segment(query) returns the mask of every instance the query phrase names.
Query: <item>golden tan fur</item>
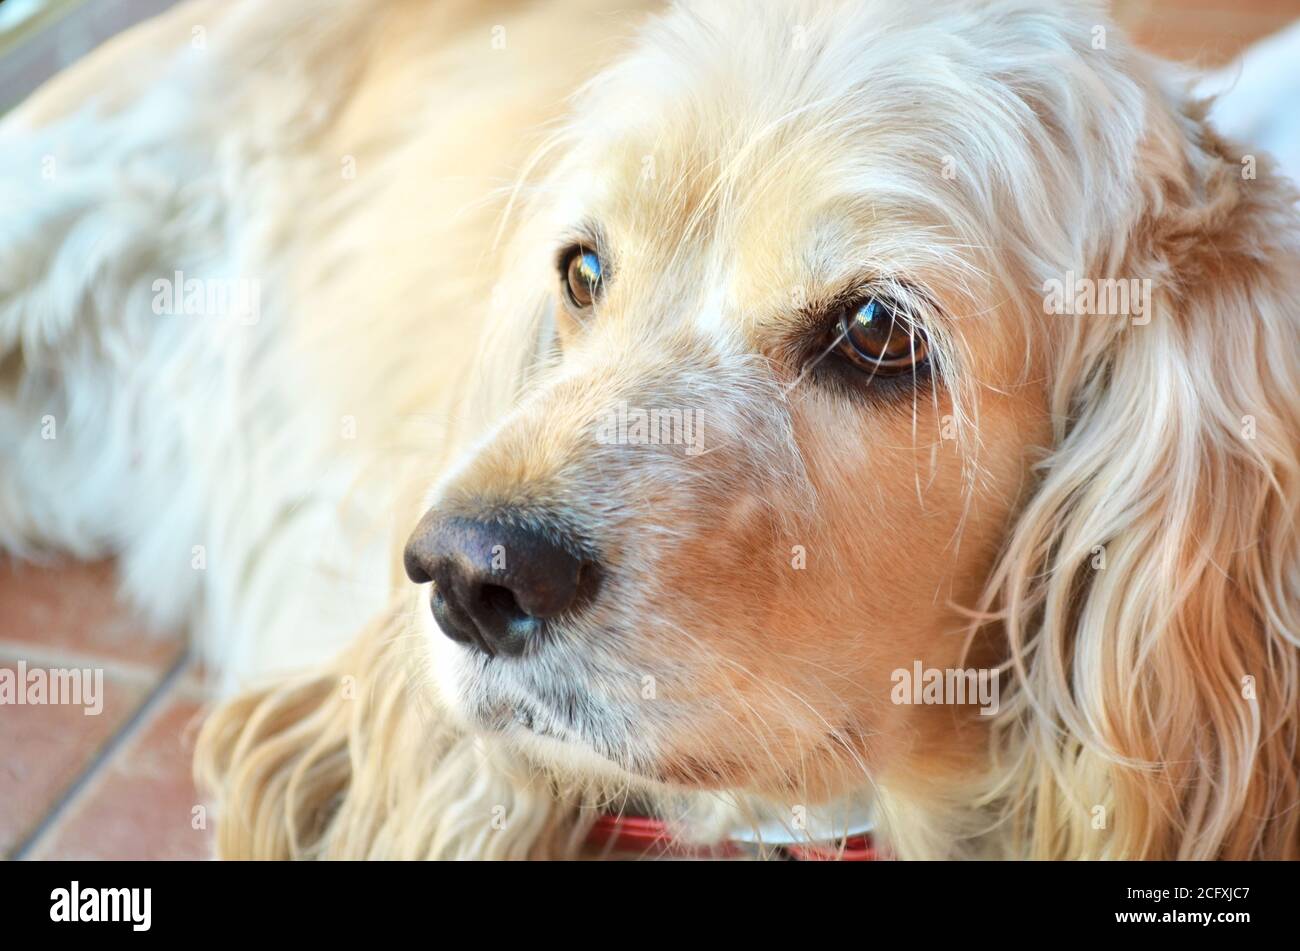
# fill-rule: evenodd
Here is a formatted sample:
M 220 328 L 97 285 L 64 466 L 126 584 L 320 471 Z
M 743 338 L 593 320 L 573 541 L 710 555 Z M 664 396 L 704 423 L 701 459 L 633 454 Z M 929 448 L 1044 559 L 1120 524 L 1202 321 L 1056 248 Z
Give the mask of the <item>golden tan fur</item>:
M 869 795 L 884 842 L 899 855 L 1165 858 L 1296 857 L 1300 844 L 1297 774 L 1297 502 L 1300 497 L 1296 223 L 1291 188 L 1267 173 L 1243 181 L 1238 152 L 1205 128 L 1200 110 L 1115 39 L 1101 66 L 1079 53 L 1074 81 L 1110 88 L 1086 108 L 1060 76 L 1022 78 L 1017 93 L 1043 124 L 1027 133 L 1019 195 L 974 167 L 984 200 L 949 192 L 951 219 L 934 206 L 832 197 L 832 217 L 809 217 L 836 188 L 837 104 L 807 122 L 745 116 L 765 104 L 727 98 L 718 76 L 694 76 L 699 113 L 667 107 L 617 73 L 585 94 L 630 102 L 628 116 L 586 117 L 556 145 L 538 192 L 520 194 L 522 259 L 555 219 L 550 199 L 589 189 L 618 274 L 592 326 L 555 316 L 562 357 L 528 374 L 523 401 L 503 399 L 487 436 L 438 481 L 441 503 L 470 512 L 487 501 L 561 508 L 601 540 L 620 583 L 596 618 L 601 675 L 570 655 L 567 675 L 636 727 L 593 758 L 544 739 L 481 733 L 462 704 L 482 686 L 432 630 L 411 594 L 326 673 L 238 699 L 208 722 L 199 763 L 229 808 L 220 838 L 224 855 L 546 856 L 575 854 L 594 809 L 636 792 L 700 837 L 799 805 Z M 860 259 L 905 272 L 936 299 L 934 335 L 949 374 L 934 398 L 868 408 L 800 386 L 778 343 L 791 320 L 790 288 L 803 288 L 803 304 L 833 292 L 835 265 Z M 1087 274 L 1151 276 L 1157 288 L 1149 326 L 1044 317 L 1016 288 L 1037 283 L 1042 260 L 1071 240 L 1087 255 Z M 709 451 L 699 459 L 601 454 L 586 437 L 587 421 L 615 399 L 699 407 L 709 421 Z M 919 657 L 932 666 L 1006 662 L 1007 698 L 991 725 L 960 710 L 888 705 L 889 673 Z M 538 315 L 536 305 L 504 309 L 502 338 L 487 337 L 484 372 L 499 384 Z M 637 708 L 633 686 L 649 671 L 677 706 Z M 865 120 L 856 135 L 908 142 L 908 128 Z M 1123 131 L 1089 142 L 1099 129 L 1132 121 L 1139 148 L 1124 156 Z M 521 267 L 522 300 L 534 300 L 541 278 Z M 657 155 L 659 183 L 646 185 L 642 156 Z M 809 553 L 805 571 L 789 570 L 793 545 Z M 356 677 L 357 700 L 344 696 L 342 678 Z M 790 234 L 815 242 L 791 253 Z M 1247 416 L 1259 438 L 1241 438 Z M 945 420 L 962 434 L 945 443 Z
M 218 847 L 225 857 L 540 857 L 577 855 L 596 811 L 649 801 L 692 838 L 850 803 L 871 805 L 882 845 L 901 857 L 1300 858 L 1300 237 L 1292 189 L 1261 156 L 1257 178 L 1242 178 L 1242 147 L 1219 140 L 1175 73 L 1129 48 L 1113 28 L 1103 49 L 1091 42 L 1103 17 L 1088 3 L 702 4 L 673 12 L 629 40 L 642 15 L 593 16 L 586 5 L 386 5 L 375 23 L 327 34 L 318 58 L 355 77 L 309 151 L 329 159 L 353 152 L 386 170 L 357 197 L 313 211 L 290 245 L 296 299 L 328 329 L 300 320 L 293 331 L 322 398 L 373 423 L 356 491 L 382 501 L 395 526 L 383 539 L 396 576 L 402 541 L 428 505 L 463 514 L 506 507 L 553 512 L 600 549 L 608 577 L 592 610 L 566 626 L 551 651 L 512 666 L 484 664 L 437 634 L 423 592 L 396 580 L 389 606 L 339 659 L 312 673 L 279 679 L 222 705 L 205 724 L 196 769 L 223 804 Z M 855 398 L 812 381 L 789 344 L 799 322 L 868 277 L 911 299 L 935 347 L 936 383 L 902 399 Z M 1155 289 L 1149 324 L 1044 314 L 1041 285 L 1069 269 L 1096 278 L 1150 278 Z M 918 663 L 1002 668 L 1000 710 L 890 703 L 891 672 Z M 617 402 L 698 410 L 706 452 L 594 444 L 591 423 Z M 578 320 L 559 303 L 554 253 L 592 224 L 609 250 L 613 277 L 593 317 Z M 545 737 L 493 719 L 517 703 L 564 705 L 576 708 Z M 418 91 L 449 104 L 436 131 L 425 133 L 384 106 Z M 484 65 L 496 22 L 524 59 Z M 468 93 L 466 78 L 497 68 L 529 77 Z M 404 300 L 428 294 L 436 314 L 406 315 Z M 347 248 L 361 263 L 335 270 L 329 252 Z M 556 126 L 558 95 L 571 95 L 567 122 Z M 245 24 L 288 43 L 274 23 Z

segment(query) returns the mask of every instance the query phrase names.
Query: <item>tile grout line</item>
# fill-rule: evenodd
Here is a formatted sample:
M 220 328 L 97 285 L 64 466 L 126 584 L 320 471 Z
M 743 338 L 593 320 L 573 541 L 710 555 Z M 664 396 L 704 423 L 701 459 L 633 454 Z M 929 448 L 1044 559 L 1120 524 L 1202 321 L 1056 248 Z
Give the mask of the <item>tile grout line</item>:
M 191 659 L 191 649 L 187 646 L 157 684 L 122 725 L 104 744 L 90 761 L 60 795 L 46 812 L 29 835 L 10 852 L 9 859 L 15 861 L 27 859 L 40 842 L 70 810 L 74 803 L 96 778 L 106 771 L 115 755 L 143 732 L 151 716 L 161 708 L 166 697 L 179 682 Z
M 32 648 L 22 642 L 0 640 L 0 663 L 16 663 L 23 660 L 29 668 L 35 667 L 49 669 L 102 669 L 105 673 L 132 683 L 158 683 L 159 666 L 152 666 L 145 662 L 135 662 L 105 655 L 58 649 L 48 650 L 41 646 Z M 168 659 L 170 665 L 187 656 L 188 647 L 182 641 L 181 650 Z M 162 670 L 164 677 L 170 667 L 164 666 Z

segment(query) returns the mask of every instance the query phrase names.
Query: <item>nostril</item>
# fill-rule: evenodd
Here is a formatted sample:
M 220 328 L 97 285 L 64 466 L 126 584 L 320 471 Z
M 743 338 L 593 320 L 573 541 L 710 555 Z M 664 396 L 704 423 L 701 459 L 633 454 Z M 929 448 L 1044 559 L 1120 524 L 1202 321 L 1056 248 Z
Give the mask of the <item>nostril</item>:
M 520 606 L 517 599 L 512 591 L 504 586 L 493 584 L 483 584 L 478 593 L 479 602 L 487 607 L 508 622 L 526 620 L 529 616 Z

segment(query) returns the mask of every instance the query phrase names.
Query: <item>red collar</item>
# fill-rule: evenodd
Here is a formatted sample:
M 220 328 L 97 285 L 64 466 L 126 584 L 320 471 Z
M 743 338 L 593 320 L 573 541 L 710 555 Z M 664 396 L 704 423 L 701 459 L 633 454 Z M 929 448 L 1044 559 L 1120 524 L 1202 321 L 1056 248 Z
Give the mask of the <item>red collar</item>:
M 678 842 L 672 836 L 666 822 L 656 818 L 605 813 L 597 819 L 588 835 L 587 842 L 592 848 L 609 853 L 630 853 L 678 858 L 734 858 L 751 857 L 758 852 L 750 842 L 726 841 L 710 846 L 700 846 Z M 773 847 L 776 856 L 801 861 L 876 861 L 879 857 L 869 834 L 850 836 L 836 843 L 816 844 L 787 844 Z

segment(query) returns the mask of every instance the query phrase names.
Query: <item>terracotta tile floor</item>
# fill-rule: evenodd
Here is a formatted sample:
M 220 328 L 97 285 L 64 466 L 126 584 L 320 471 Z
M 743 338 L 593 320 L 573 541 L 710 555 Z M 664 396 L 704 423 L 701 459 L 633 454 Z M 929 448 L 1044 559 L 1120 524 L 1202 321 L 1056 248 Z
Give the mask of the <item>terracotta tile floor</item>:
M 203 699 L 182 636 L 146 632 L 114 599 L 110 564 L 44 566 L 18 565 L 0 557 L 0 668 L 89 667 L 103 671 L 103 710 L 87 717 L 79 706 L 0 706 L 0 856 L 26 858 L 200 858 L 209 855 L 210 839 L 188 771 L 194 723 Z M 1300 17 L 1300 0 L 1115 0 L 1116 15 L 1139 41 L 1160 53 L 1206 65 L 1220 65 L 1238 49 Z
M 205 805 L 198 800 L 189 772 L 193 741 L 203 703 L 179 683 L 121 746 L 119 751 L 93 776 L 83 792 L 70 805 L 65 815 L 33 844 L 31 857 L 41 859 L 189 859 L 207 856 L 210 846 Z
M 203 698 L 180 634 L 149 632 L 115 599 L 111 563 L 34 566 L 0 558 L 0 669 L 49 669 L 88 670 L 87 688 L 102 676 L 102 689 L 76 703 L 0 706 L 0 855 L 13 858 L 203 858 L 209 854 L 209 832 L 188 772 L 194 722 Z

